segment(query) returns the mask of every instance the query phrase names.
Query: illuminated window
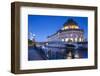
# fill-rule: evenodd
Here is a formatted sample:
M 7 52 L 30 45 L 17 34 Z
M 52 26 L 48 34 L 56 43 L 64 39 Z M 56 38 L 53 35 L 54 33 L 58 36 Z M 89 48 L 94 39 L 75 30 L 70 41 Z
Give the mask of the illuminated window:
M 64 41 L 64 39 L 61 40 Z
M 65 30 L 69 28 L 70 27 L 66 26 L 61 29 L 64 30 Z
M 80 37 L 79 39 L 80 43 L 82 40 Z
M 71 38 L 70 39 L 73 43 L 73 38 Z
M 70 25 L 69 28 L 72 29 L 78 29 L 79 27 L 75 25 Z
M 65 40 L 67 43 L 68 39 L 68 38 L 66 38 Z
M 77 38 L 75 38 L 75 42 L 77 42 Z
M 72 29 L 74 29 L 74 26 L 71 26 Z
M 69 26 L 65 26 L 61 29 L 63 30 L 70 29 L 76 29 L 80 28 L 76 25 L 67 25 Z
M 68 26 L 65 26 L 64 28 L 65 30 L 68 29 Z

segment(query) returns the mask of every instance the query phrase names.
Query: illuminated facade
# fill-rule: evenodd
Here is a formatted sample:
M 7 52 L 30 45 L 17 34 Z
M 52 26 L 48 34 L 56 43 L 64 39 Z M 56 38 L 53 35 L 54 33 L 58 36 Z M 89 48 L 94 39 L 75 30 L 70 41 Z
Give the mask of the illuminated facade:
M 70 20 L 67 20 L 67 22 L 65 22 L 62 28 L 52 35 L 50 36 L 48 36 L 48 41 L 58 41 L 71 42 L 83 42 L 84 40 L 84 31 L 85 30 L 81 29 L 80 28 L 76 22 L 72 19 L 68 19 Z

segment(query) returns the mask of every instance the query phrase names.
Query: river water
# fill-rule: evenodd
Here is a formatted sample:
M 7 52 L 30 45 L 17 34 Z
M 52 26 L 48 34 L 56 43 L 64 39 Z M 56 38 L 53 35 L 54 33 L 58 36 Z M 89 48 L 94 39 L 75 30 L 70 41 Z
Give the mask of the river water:
M 44 50 L 32 47 L 33 46 L 29 46 L 28 49 L 28 60 L 53 60 L 62 59 L 66 59 L 66 51 L 64 49 L 56 48 L 52 48 L 54 49 L 47 51 L 49 50 Z M 78 51 L 79 56 L 80 54 L 80 59 L 84 58 L 88 58 L 88 51 L 83 49 L 79 50 Z

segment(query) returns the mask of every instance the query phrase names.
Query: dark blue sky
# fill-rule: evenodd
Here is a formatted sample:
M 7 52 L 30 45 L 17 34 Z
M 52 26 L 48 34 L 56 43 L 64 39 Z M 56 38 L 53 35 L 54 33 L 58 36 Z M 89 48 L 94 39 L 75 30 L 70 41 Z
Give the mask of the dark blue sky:
M 35 35 L 36 41 L 45 41 L 47 38 L 47 36 L 54 34 L 56 31 L 62 28 L 64 23 L 70 18 L 74 19 L 74 22 L 75 20 L 78 24 L 80 28 L 84 30 L 84 34 L 85 38 L 87 38 L 88 24 L 88 18 L 86 17 L 80 17 L 66 16 L 54 16 L 40 15 L 28 15 L 28 32 L 30 32 L 36 35 L 36 37 Z

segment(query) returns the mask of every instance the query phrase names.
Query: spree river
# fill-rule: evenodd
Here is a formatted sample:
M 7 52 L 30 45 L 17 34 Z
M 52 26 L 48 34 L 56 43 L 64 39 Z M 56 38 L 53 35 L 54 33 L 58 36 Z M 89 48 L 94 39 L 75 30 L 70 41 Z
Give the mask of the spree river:
M 62 59 L 66 59 L 66 51 L 64 49 L 58 48 L 53 48 L 52 50 L 42 49 L 38 47 L 28 46 L 28 58 L 29 62 L 31 60 L 53 60 Z M 77 51 L 79 56 L 80 56 L 80 59 L 84 58 L 88 58 L 88 51 L 85 49 L 80 49 Z M 74 51 L 74 53 L 75 53 L 75 52 Z

